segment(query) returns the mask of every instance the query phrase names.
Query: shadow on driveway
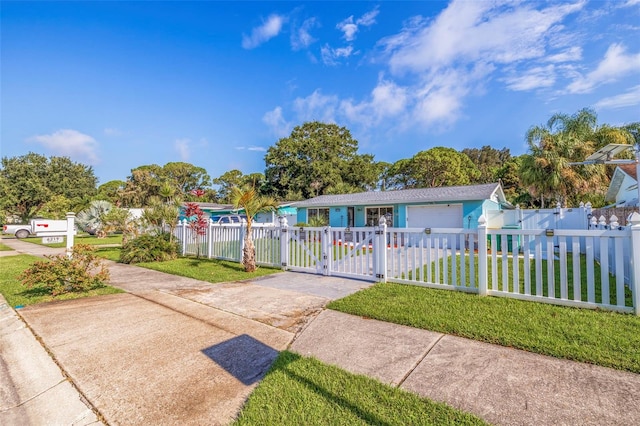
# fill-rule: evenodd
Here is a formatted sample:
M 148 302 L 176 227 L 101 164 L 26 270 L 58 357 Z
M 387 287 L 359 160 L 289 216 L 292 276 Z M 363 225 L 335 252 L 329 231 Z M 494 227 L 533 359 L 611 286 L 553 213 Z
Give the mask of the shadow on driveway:
M 230 339 L 202 350 L 204 354 L 240 381 L 247 386 L 251 385 L 259 381 L 264 375 L 278 355 L 278 351 L 246 334 L 243 334 Z

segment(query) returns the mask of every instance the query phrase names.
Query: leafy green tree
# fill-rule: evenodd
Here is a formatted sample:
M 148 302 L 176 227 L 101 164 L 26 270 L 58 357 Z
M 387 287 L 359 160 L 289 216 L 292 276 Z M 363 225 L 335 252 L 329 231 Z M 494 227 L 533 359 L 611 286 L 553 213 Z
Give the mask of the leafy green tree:
M 38 213 L 40 216 L 52 219 L 60 220 L 65 219 L 67 211 L 68 212 L 74 211 L 71 200 L 62 195 L 54 195 L 41 207 Z
M 144 209 L 142 217 L 144 223 L 154 230 L 156 234 L 168 233 L 171 243 L 174 238 L 173 232 L 177 226 L 180 209 L 182 203 L 182 199 L 177 190 L 171 185 L 166 182 L 160 190 L 160 196 L 151 198 L 148 206 Z
M 410 165 L 411 159 L 401 159 L 392 164 L 388 164 L 384 169 L 381 175 L 381 190 L 393 190 L 411 188 L 414 183 L 414 180 L 411 176 L 411 172 Z
M 461 153 L 452 148 L 436 147 L 418 153 L 411 158 L 399 160 L 390 168 L 386 172 L 386 184 L 388 189 L 399 189 L 467 185 L 473 182 L 480 176 L 480 172 L 467 155 Z
M 109 234 L 118 232 L 122 233 L 122 244 L 126 244 L 130 239 L 138 236 L 140 228 L 138 221 L 133 218 L 129 210 L 114 206 L 106 213 L 102 214 L 100 218 L 102 231 L 106 234 Z
M 44 205 L 55 196 L 62 196 L 69 200 L 72 206 L 81 205 L 96 193 L 97 180 L 91 167 L 72 162 L 68 157 L 47 157 L 34 153 L 29 153 L 25 155 L 11 158 L 3 157 L 1 162 L 0 175 L 0 211 L 5 216 L 16 217 L 25 222 L 37 215 Z
M 204 189 L 205 193 L 201 201 L 215 201 L 215 192 L 205 190 L 211 185 L 211 180 L 205 169 L 188 163 L 180 162 L 171 162 L 163 166 L 154 164 L 141 166 L 131 170 L 131 174 L 127 179 L 123 188 L 117 192 L 124 207 L 145 207 L 149 205 L 154 197 L 161 196 L 161 192 L 166 190 L 167 186 L 172 187 L 171 191 L 183 199 L 195 199 L 189 194 L 196 189 Z
M 271 197 L 260 195 L 254 187 L 250 186 L 234 187 L 232 190 L 232 203 L 236 209 L 243 209 L 247 218 L 242 259 L 242 263 L 246 272 L 252 272 L 256 270 L 255 248 L 252 236 L 252 226 L 254 218 L 259 212 L 272 211 L 277 209 L 278 205 L 277 201 Z
M 480 172 L 479 177 L 475 179 L 473 183 L 488 183 L 497 182 L 496 173 L 505 163 L 511 159 L 510 150 L 506 148 L 499 150 L 487 145 L 480 148 L 466 148 L 462 150 L 463 154 L 467 155 L 476 166 Z
M 163 166 L 160 174 L 163 180 L 173 183 L 176 187 L 179 194 L 183 197 L 190 193 L 192 190 L 209 187 L 211 184 L 211 179 L 205 169 L 185 162 L 169 162 Z
M 241 171 L 236 169 L 234 169 L 224 173 L 224 174 L 218 177 L 213 179 L 213 184 L 218 186 L 218 197 L 220 201 L 225 202 L 231 202 L 231 198 L 232 188 L 238 186 L 242 186 L 245 180 L 245 177 Z
M 343 184 L 355 190 L 363 190 L 374 187 L 378 179 L 377 167 L 371 155 L 361 155 L 357 153 L 358 143 L 351 135 L 347 128 L 315 121 L 317 122 L 308 122 L 294 128 L 290 136 L 282 139 L 268 149 L 265 159 L 266 166 L 265 173 L 265 192 L 273 196 L 282 199 L 291 199 L 300 196 L 307 198 L 324 194 L 328 188 Z
M 123 207 L 138 208 L 144 207 L 148 205 L 149 201 L 152 197 L 158 196 L 162 183 L 161 167 L 157 165 L 149 165 L 141 166 L 131 170 L 131 175 L 127 177 L 125 186 L 120 193 L 120 198 Z
M 96 194 L 95 199 L 108 201 L 117 206 L 120 202 L 120 194 L 124 189 L 126 185 L 126 182 L 119 180 L 113 180 L 103 184 L 98 187 L 97 196 Z
M 523 185 L 520 180 L 520 170 L 522 158 L 520 156 L 516 157 L 512 157 L 496 170 L 495 175 L 496 180 L 501 182 L 506 198 L 514 205 L 519 204 L 524 207 L 531 204 L 531 195 Z

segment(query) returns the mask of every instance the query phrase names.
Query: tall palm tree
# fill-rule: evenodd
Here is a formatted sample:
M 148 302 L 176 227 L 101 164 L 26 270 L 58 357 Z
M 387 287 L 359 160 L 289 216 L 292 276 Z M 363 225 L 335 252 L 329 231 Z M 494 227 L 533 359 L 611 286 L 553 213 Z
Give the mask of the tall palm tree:
M 603 193 L 606 183 L 606 173 L 604 168 L 592 165 L 588 166 L 570 166 L 569 163 L 582 161 L 597 149 L 606 144 L 606 140 L 611 140 L 612 132 L 598 132 L 596 113 L 591 110 L 584 109 L 573 115 L 554 114 L 545 125 L 532 127 L 527 133 L 526 138 L 529 148 L 529 153 L 523 157 L 520 172 L 522 183 L 529 188 L 532 194 L 540 198 L 543 208 L 545 198 L 563 203 L 568 201 L 577 202 L 579 197 Z
M 246 186 L 242 187 L 233 187 L 231 191 L 231 199 L 233 204 L 236 209 L 243 209 L 246 215 L 246 230 L 244 238 L 244 246 L 242 256 L 242 263 L 246 272 L 252 272 L 256 270 L 255 248 L 252 236 L 252 226 L 254 218 L 259 212 L 273 211 L 277 209 L 278 205 L 277 201 L 273 198 L 260 195 L 253 186 Z

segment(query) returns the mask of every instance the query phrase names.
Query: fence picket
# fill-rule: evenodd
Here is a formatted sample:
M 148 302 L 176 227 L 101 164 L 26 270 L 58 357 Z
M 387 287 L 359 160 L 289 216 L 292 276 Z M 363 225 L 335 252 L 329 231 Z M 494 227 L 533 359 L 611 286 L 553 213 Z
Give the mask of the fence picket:
M 609 277 L 609 260 L 608 256 L 602 256 L 602 253 L 607 253 L 607 249 L 609 246 L 609 242 L 608 238 L 600 237 L 599 240 L 600 251 L 600 255 L 601 277 L 600 276 L 601 284 L 601 303 L 606 304 L 610 304 Z
M 567 244 L 565 235 L 558 238 L 559 242 L 559 252 L 560 280 L 560 298 L 564 300 L 568 300 L 568 289 L 567 266 Z
M 572 257 L 573 279 L 573 300 L 580 301 L 582 300 L 581 291 L 581 273 L 580 250 L 580 243 L 575 237 L 572 241 Z

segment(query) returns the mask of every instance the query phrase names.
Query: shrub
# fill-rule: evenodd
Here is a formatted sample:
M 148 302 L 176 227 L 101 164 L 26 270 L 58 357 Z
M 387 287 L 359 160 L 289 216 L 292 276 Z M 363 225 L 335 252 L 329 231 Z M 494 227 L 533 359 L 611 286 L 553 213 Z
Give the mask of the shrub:
M 326 218 L 321 216 L 316 216 L 308 218 L 309 226 L 314 227 L 323 227 L 328 225 L 328 222 Z
M 45 256 L 50 260 L 42 261 L 36 261 L 32 266 L 21 273 L 18 279 L 28 288 L 39 287 L 44 289 L 53 296 L 66 293 L 87 291 L 96 288 L 103 287 L 109 279 L 109 272 L 104 264 L 102 259 L 95 254 L 95 248 L 85 244 L 77 244 L 72 249 L 72 257 L 70 258 L 65 255 L 51 256 Z
M 124 244 L 120 253 L 120 262 L 129 264 L 134 263 L 171 260 L 176 258 L 179 251 L 179 247 L 177 243 L 170 240 L 170 235 L 165 233 L 155 235 L 143 235 L 133 239 Z

